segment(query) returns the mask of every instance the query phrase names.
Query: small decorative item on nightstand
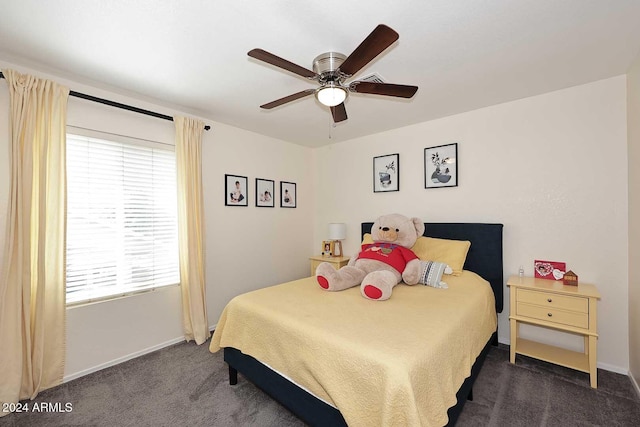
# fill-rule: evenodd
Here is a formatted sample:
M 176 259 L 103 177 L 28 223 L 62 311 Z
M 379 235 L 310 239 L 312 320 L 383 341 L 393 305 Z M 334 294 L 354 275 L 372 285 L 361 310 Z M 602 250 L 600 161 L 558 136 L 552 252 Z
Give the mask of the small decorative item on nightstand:
M 566 270 L 566 264 L 563 262 L 536 260 L 534 262 L 534 277 L 537 278 L 551 280 L 561 280 Z
M 322 250 L 321 255 L 327 257 L 332 257 L 334 254 L 334 242 L 332 241 L 323 241 Z
M 566 285 L 574 286 L 578 286 L 578 276 L 573 271 L 569 270 L 564 274 L 563 279 L 563 284 Z

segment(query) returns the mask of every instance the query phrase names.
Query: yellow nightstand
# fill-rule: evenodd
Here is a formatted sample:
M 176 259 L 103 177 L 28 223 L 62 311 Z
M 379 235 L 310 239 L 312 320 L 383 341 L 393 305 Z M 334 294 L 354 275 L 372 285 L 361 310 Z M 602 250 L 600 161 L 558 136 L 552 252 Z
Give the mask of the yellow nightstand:
M 510 362 L 515 364 L 516 354 L 521 354 L 570 368 L 589 373 L 591 388 L 597 388 L 597 370 L 596 366 L 597 350 L 597 301 L 601 297 L 595 285 L 581 283 L 577 286 L 565 286 L 561 281 L 557 281 L 527 277 L 511 276 L 506 284 L 510 287 Z M 572 351 L 520 338 L 519 333 L 519 323 L 526 323 L 584 336 L 584 353 Z
M 314 276 L 318 265 L 323 262 L 327 262 L 333 265 L 334 269 L 338 269 L 348 264 L 350 257 L 327 257 L 320 255 L 316 255 L 318 256 L 313 256 L 309 258 L 311 262 L 311 275 Z

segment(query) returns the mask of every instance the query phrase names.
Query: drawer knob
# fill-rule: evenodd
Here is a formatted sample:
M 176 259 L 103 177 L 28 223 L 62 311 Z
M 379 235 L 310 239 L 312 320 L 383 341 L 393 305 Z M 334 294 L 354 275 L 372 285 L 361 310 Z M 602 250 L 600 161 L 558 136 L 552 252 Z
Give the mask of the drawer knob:
M 548 317 L 552 317 L 552 313 L 548 313 L 548 315 L 547 313 Z
M 549 298 L 546 300 L 550 303 L 553 301 L 551 300 L 553 299 Z

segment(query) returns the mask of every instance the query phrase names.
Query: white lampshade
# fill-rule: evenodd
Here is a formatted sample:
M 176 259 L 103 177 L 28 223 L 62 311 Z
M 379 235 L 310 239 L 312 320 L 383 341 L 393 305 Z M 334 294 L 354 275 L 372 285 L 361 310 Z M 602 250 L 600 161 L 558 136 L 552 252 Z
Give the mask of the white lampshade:
M 329 234 L 328 238 L 331 240 L 344 240 L 346 237 L 346 224 L 342 223 L 330 223 L 329 226 Z
M 319 89 L 315 94 L 318 101 L 327 106 L 331 107 L 336 106 L 342 103 L 346 99 L 347 93 L 345 89 L 331 83 L 326 86 Z

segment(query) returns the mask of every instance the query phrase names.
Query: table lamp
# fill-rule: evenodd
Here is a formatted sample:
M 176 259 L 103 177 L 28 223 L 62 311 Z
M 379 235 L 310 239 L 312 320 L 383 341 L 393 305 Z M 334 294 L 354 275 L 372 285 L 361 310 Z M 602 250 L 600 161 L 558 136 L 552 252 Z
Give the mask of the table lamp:
M 328 238 L 335 242 L 333 257 L 342 257 L 343 255 L 341 241 L 346 238 L 346 224 L 342 223 L 329 223 L 329 234 Z

